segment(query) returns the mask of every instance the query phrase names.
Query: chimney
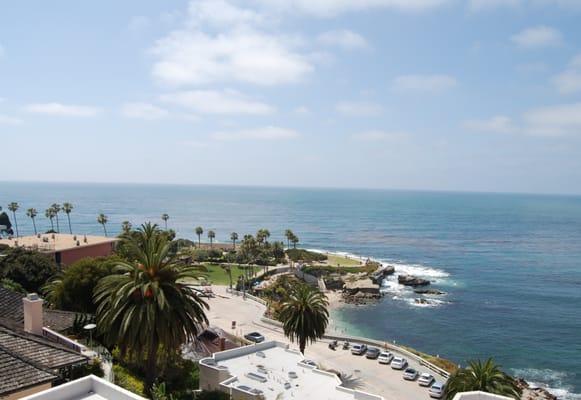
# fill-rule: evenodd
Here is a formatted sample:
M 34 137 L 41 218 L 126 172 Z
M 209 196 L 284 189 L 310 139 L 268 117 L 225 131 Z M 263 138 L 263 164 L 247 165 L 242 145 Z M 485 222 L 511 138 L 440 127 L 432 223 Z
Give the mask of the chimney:
M 30 333 L 37 335 L 42 336 L 43 332 L 43 300 L 35 293 L 31 293 L 23 298 L 24 328 L 25 332 Z
M 220 337 L 219 341 L 220 345 L 220 351 L 222 351 L 226 350 L 226 339 L 224 337 Z

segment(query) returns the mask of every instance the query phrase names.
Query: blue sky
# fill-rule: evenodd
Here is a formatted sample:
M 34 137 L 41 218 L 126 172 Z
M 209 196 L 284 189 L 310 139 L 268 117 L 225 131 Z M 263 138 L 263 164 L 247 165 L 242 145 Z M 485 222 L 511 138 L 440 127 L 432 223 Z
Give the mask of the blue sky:
M 13 2 L 0 8 L 0 138 L 4 149 L 0 180 L 110 182 L 147 182 L 525 192 L 548 193 L 581 193 L 581 24 L 581 0 L 272 0 L 226 1 Z

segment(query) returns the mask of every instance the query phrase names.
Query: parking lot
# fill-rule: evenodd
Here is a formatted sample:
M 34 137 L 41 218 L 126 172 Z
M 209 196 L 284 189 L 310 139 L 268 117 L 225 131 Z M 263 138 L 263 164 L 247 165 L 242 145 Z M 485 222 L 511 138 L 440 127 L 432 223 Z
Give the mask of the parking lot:
M 402 376 L 404 371 L 394 370 L 388 365 L 381 364 L 376 360 L 371 360 L 363 356 L 352 355 L 350 350 L 343 350 L 340 343 L 335 351 L 328 348 L 329 341 L 323 340 L 307 347 L 305 357 L 314 361 L 323 369 L 337 371 L 343 374 L 345 386 L 381 395 L 387 400 L 404 400 L 429 399 L 428 389 L 420 386 L 417 381 L 405 381 Z M 281 330 L 270 325 L 260 322 L 265 307 L 251 300 L 245 300 L 239 297 L 232 297 L 226 293 L 225 288 L 213 288 L 219 296 L 209 299 L 210 310 L 208 314 L 211 324 L 238 336 L 242 336 L 253 331 L 258 331 L 264 335 L 267 340 L 275 340 L 288 343 Z M 433 373 L 413 360 L 408 358 L 409 366 L 415 369 L 420 373 Z M 236 328 L 232 330 L 232 321 L 236 321 Z M 394 356 L 401 356 L 395 352 Z M 437 381 L 442 379 L 436 376 Z

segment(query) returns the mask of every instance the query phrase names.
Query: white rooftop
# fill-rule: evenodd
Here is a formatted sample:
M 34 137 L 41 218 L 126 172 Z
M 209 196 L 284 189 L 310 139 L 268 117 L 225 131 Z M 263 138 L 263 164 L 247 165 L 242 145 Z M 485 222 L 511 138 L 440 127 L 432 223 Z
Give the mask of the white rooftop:
M 288 349 L 288 345 L 278 342 L 272 341 L 225 351 L 214 354 L 212 358 L 204 359 L 200 362 L 212 368 L 221 369 L 227 368 L 230 378 L 220 383 L 224 389 L 237 390 L 256 395 L 262 393 L 266 400 L 302 399 L 333 400 L 352 400 L 356 399 L 375 400 L 383 400 L 382 397 L 342 387 L 341 382 L 336 374 L 320 370 L 308 365 L 300 363 L 304 358 L 300 352 Z
M 80 247 L 85 247 L 97 245 L 105 243 L 110 243 L 118 241 L 120 239 L 101 236 L 89 235 L 76 235 L 59 233 L 51 234 L 44 234 L 7 238 L 0 238 L 0 244 L 6 245 L 10 247 L 22 247 L 43 252 L 50 252 L 70 250 Z
M 469 392 L 464 392 L 456 394 L 453 400 L 513 400 L 512 398 L 498 395 L 480 391 L 473 391 Z
M 44 391 L 23 398 L 20 400 L 147 400 L 141 397 L 115 385 L 95 376 L 90 375 Z

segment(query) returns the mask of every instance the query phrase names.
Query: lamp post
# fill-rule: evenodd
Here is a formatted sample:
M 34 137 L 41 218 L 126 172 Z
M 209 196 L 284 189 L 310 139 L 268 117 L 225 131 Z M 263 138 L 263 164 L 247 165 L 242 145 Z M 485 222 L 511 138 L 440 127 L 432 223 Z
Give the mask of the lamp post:
M 83 329 L 89 332 L 90 338 L 89 342 L 89 346 L 91 349 L 93 345 L 92 338 L 92 332 L 96 327 L 97 325 L 93 323 L 91 323 L 84 326 Z

